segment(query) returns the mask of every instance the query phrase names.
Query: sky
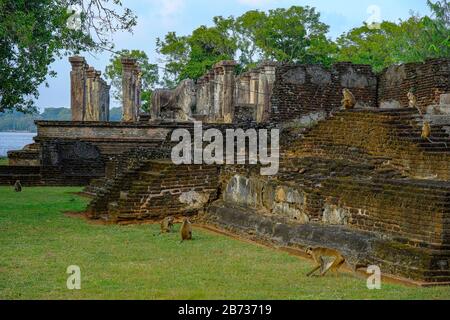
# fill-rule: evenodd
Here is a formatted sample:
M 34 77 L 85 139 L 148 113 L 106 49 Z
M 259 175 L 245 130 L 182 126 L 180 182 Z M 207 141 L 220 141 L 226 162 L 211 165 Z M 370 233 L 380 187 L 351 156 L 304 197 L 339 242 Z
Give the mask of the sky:
M 180 35 L 190 34 L 193 30 L 202 25 L 211 25 L 213 16 L 238 16 L 250 10 L 258 9 L 263 11 L 282 7 L 287 8 L 293 5 L 309 6 L 314 7 L 321 13 L 322 21 L 330 26 L 330 37 L 334 38 L 351 29 L 359 26 L 365 21 L 381 20 L 396 21 L 409 18 L 411 11 L 423 15 L 430 14 L 425 0 L 305 0 L 190 0 L 122 0 L 124 6 L 132 9 L 138 17 L 138 23 L 132 34 L 128 33 L 118 33 L 113 36 L 116 51 L 127 49 L 138 49 L 146 52 L 152 63 L 161 63 L 161 59 L 155 51 L 157 37 L 163 38 L 168 32 L 173 31 Z M 40 86 L 40 96 L 36 104 L 40 110 L 49 107 L 70 107 L 70 65 L 67 58 L 54 62 L 51 68 L 58 73 L 57 77 L 46 79 L 50 87 Z M 103 72 L 111 57 L 111 53 L 106 52 L 101 54 L 84 53 L 84 55 L 90 65 Z M 113 102 L 111 107 L 118 106 L 118 102 Z

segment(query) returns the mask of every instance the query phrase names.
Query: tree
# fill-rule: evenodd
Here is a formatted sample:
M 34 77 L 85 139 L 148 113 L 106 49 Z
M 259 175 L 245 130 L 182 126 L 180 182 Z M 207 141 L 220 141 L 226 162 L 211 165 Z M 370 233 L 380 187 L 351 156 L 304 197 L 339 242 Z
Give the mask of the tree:
M 414 16 L 404 22 L 400 23 L 401 30 L 394 44 L 395 52 L 399 61 L 411 62 L 422 61 L 431 58 L 450 57 L 450 2 L 443 0 L 434 3 L 428 0 L 427 3 L 432 13 L 431 16 L 423 16 L 425 17 Z
M 421 62 L 431 58 L 450 57 L 450 4 L 445 1 L 439 1 L 435 2 L 427 1 L 432 13 L 431 17 L 421 17 L 417 15 L 413 15 L 405 21 L 400 20 L 398 23 L 388 22 L 382 22 L 379 29 L 371 28 L 366 25 L 353 29 L 347 33 L 338 38 L 337 42 L 339 49 L 338 60 L 371 65 L 375 71 L 380 71 L 393 64 L 416 62 Z
M 329 27 L 320 21 L 320 15 L 314 8 L 295 6 L 288 9 L 280 9 L 272 10 L 267 13 L 256 10 L 250 11 L 237 18 L 232 17 L 225 18 L 218 16 L 213 19 L 214 25 L 211 27 L 201 26 L 190 35 L 180 36 L 173 32 L 167 34 L 163 40 L 157 38 L 157 50 L 164 58 L 162 62 L 166 63 L 165 83 L 172 86 L 177 82 L 186 78 L 196 79 L 202 75 L 216 63 L 221 60 L 235 59 L 240 61 L 240 70 L 246 70 L 256 66 L 257 62 L 265 59 L 269 59 L 282 62 L 303 63 L 320 63 L 328 66 L 334 62 L 337 46 L 326 37 Z
M 239 61 L 246 69 L 251 68 L 256 66 L 256 62 L 261 59 L 263 53 L 261 49 L 257 44 L 257 32 L 264 27 L 267 17 L 265 13 L 257 10 L 253 10 L 245 13 L 241 16 L 237 18 L 234 24 L 235 35 L 237 39 L 237 44 L 240 54 Z
M 49 67 L 57 58 L 82 51 L 112 49 L 110 34 L 120 30 L 131 31 L 136 23 L 136 18 L 129 9 L 118 11 L 121 6 L 120 0 L 41 0 L 37 1 L 21 0 L 0 0 L 0 112 L 7 110 L 17 110 L 23 112 L 35 112 L 35 99 L 39 96 L 38 87 L 45 82 L 47 75 L 53 76 L 57 75 Z
M 216 63 L 222 60 L 233 59 L 237 48 L 236 41 L 230 34 L 231 28 L 233 21 L 229 19 L 225 19 L 221 17 L 214 17 L 215 26 L 211 27 L 202 26 L 193 31 L 192 35 L 186 36 L 179 36 L 175 33 L 171 32 L 166 35 L 164 40 L 157 38 L 157 51 L 166 58 L 162 61 L 166 63 L 166 67 L 164 78 L 169 87 L 182 80 L 187 78 L 196 79 L 200 77 Z
M 316 12 L 315 9 L 308 6 L 303 7 L 299 6 L 293 6 L 288 9 L 280 9 L 270 10 L 265 19 L 263 19 L 260 27 L 254 30 L 255 34 L 254 37 L 256 44 L 261 50 L 265 58 L 281 62 L 300 63 L 316 63 L 329 64 L 332 59 L 332 42 L 325 37 L 330 27 L 320 21 L 320 13 Z
M 164 72 L 163 81 L 164 85 L 169 88 L 173 88 L 176 84 L 184 68 L 187 64 L 189 60 L 189 51 L 188 36 L 179 36 L 174 32 L 170 32 L 165 36 L 164 40 L 157 38 L 156 42 L 157 52 L 161 55 L 165 57 L 162 62 L 165 63 L 165 68 Z
M 340 61 L 348 61 L 359 64 L 367 64 L 372 66 L 375 72 L 382 71 L 385 67 L 395 63 L 395 59 L 392 53 L 392 44 L 391 40 L 395 35 L 399 33 L 399 27 L 395 23 L 389 22 L 382 22 L 379 28 L 372 28 L 366 24 L 360 27 L 356 28 L 341 36 L 336 40 L 339 47 L 339 53 L 337 59 Z
M 111 84 L 113 89 L 113 97 L 118 100 L 122 100 L 122 69 L 121 58 L 126 57 L 135 58 L 140 66 L 142 75 L 142 89 L 141 93 L 142 109 L 147 112 L 150 108 L 152 93 L 155 87 L 158 83 L 159 78 L 158 65 L 150 63 L 147 55 L 145 52 L 137 50 L 122 50 L 122 51 L 115 53 L 110 60 L 110 64 L 106 67 L 105 74 L 107 78 L 111 80 Z

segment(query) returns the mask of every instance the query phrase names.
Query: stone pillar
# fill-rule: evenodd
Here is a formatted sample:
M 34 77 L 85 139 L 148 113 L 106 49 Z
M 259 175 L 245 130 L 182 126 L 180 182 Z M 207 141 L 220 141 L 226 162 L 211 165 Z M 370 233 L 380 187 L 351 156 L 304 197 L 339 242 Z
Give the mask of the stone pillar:
M 92 67 L 91 67 L 87 70 L 86 75 L 87 75 L 86 86 L 86 102 L 85 115 L 83 121 L 96 121 L 97 117 L 96 116 L 96 107 L 95 109 L 96 99 L 94 91 L 95 91 L 94 85 L 95 87 L 96 77 L 96 70 Z
M 121 61 L 123 70 L 122 87 L 123 91 L 122 96 L 123 101 L 122 122 L 137 122 L 136 114 L 135 89 L 134 69 L 135 71 L 136 60 L 131 58 L 122 58 Z
M 270 101 L 272 93 L 273 88 L 275 81 L 276 65 L 272 63 L 266 63 L 261 66 L 261 71 L 259 76 L 258 85 L 258 90 L 257 113 L 257 123 L 265 122 L 269 118 L 271 110 L 271 105 Z
M 96 71 L 96 76 L 94 79 L 94 87 L 93 85 L 94 93 L 93 91 L 94 99 L 94 110 L 95 120 L 93 121 L 102 121 L 103 117 L 102 102 L 103 89 L 102 88 L 103 81 L 101 78 L 101 74 L 103 74 L 99 71 Z
M 233 123 L 234 113 L 234 100 L 235 78 L 235 68 L 237 64 L 235 61 L 222 61 L 221 64 L 224 72 L 223 81 L 223 89 L 222 111 L 222 115 L 224 122 L 229 123 Z
M 106 84 L 105 87 L 105 109 L 106 117 L 105 121 L 110 121 L 110 93 L 111 85 Z
M 135 82 L 134 83 L 134 92 L 135 98 L 134 96 L 135 103 L 135 107 L 136 119 L 139 119 L 139 117 L 141 109 L 141 100 L 142 80 L 142 75 L 140 67 L 136 64 L 135 63 L 134 78 Z
M 85 106 L 85 94 L 86 96 L 85 87 L 86 77 L 85 70 L 86 62 L 84 58 L 79 56 L 74 56 L 69 58 L 72 68 L 70 75 L 71 81 L 71 103 L 72 121 L 83 121 Z
M 207 77 L 203 76 L 198 79 L 196 87 L 197 87 L 196 92 L 196 113 L 199 115 L 206 115 L 207 105 L 208 100 L 207 102 L 206 78 Z
M 259 69 L 255 69 L 250 72 L 250 104 L 254 104 L 256 105 L 258 104 L 258 100 L 259 78 Z
M 224 74 L 223 68 L 219 67 L 215 67 L 214 70 L 214 95 L 213 112 L 212 117 L 215 122 L 219 121 L 222 117 L 221 103 L 223 90 L 222 91 L 223 77 L 223 72 Z
M 239 80 L 237 97 L 238 101 L 237 104 L 241 105 L 245 105 L 250 104 L 250 82 L 251 76 L 247 73 L 243 73 L 245 74 L 242 74 Z
M 99 106 L 100 114 L 99 121 L 109 121 L 109 93 L 110 87 L 106 82 L 105 80 L 101 79 L 100 78 L 99 85 L 100 83 L 99 98 L 99 102 L 100 102 Z
M 208 86 L 209 84 L 209 92 L 208 97 L 209 95 L 209 101 L 208 106 L 209 104 L 209 110 L 208 115 L 209 121 L 213 121 L 215 120 L 214 115 L 214 111 L 215 93 L 216 81 L 215 74 L 214 70 L 211 70 L 208 75 L 209 81 Z
M 214 66 L 216 87 L 215 88 L 215 104 L 214 102 L 215 109 L 214 113 L 216 121 L 227 122 L 232 122 L 234 113 L 234 103 L 235 79 L 234 71 L 237 63 L 234 61 L 221 61 Z

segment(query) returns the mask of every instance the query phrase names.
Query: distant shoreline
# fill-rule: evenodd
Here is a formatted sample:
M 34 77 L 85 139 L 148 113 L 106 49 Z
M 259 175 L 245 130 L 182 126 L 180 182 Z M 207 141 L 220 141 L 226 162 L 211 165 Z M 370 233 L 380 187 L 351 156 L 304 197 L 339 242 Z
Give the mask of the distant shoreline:
M 12 131 L 0 131 L 0 133 L 27 133 L 34 134 L 38 132 L 28 131 L 14 131 L 10 130 Z

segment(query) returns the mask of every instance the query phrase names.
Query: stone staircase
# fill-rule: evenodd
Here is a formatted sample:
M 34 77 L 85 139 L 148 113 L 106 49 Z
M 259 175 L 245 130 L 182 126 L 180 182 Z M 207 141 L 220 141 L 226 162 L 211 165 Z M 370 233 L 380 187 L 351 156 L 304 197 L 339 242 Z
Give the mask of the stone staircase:
M 218 187 L 218 166 L 190 165 L 177 166 L 168 160 L 146 160 L 139 165 L 120 174 L 113 180 L 107 183 L 103 190 L 99 191 L 89 206 L 88 212 L 90 217 L 96 219 L 101 219 L 116 223 L 125 223 L 149 220 L 158 220 L 168 215 L 177 216 L 193 214 L 200 210 L 216 196 Z
M 42 185 L 40 167 L 30 166 L 0 166 L 0 185 L 14 185 L 17 180 L 20 180 L 23 186 L 37 186 Z
M 402 173 L 414 178 L 423 179 L 450 180 L 450 138 L 442 124 L 432 126 L 432 133 L 430 141 L 421 138 L 422 127 L 419 113 L 411 109 L 399 109 L 395 110 L 363 110 L 341 111 L 335 114 L 332 118 L 319 122 L 317 126 L 305 133 L 304 138 L 296 141 L 291 141 L 287 157 L 303 157 L 308 156 L 332 159 L 341 159 L 361 163 L 377 163 L 378 167 L 384 166 L 397 169 Z

